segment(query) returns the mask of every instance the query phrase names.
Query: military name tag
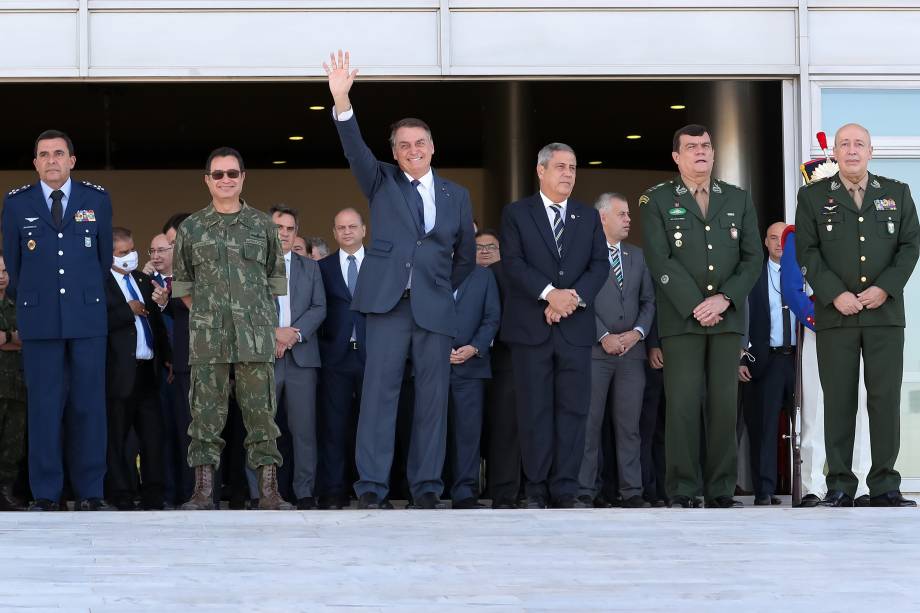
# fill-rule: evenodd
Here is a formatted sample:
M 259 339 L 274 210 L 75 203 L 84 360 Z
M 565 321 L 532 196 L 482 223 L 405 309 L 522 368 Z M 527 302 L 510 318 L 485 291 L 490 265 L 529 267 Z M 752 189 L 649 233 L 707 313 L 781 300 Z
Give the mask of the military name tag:
M 36 244 L 35 240 L 30 239 L 27 243 L 27 248 L 31 251 L 35 249 L 36 248 Z
M 736 227 L 732 227 L 731 229 L 730 227 L 730 235 L 733 240 L 737 240 L 739 236 L 739 233 L 737 228 Z
M 668 214 L 672 216 L 682 216 L 686 214 L 687 210 L 682 207 L 676 207 L 669 209 Z
M 84 240 L 85 246 L 86 248 L 92 247 L 92 242 L 91 237 L 86 236 Z

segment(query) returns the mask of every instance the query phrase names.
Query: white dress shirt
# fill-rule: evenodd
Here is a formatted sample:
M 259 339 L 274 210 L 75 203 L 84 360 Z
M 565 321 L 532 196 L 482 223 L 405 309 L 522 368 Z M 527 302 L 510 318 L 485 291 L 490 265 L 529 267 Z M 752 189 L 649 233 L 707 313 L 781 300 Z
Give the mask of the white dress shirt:
M 564 225 L 567 208 L 567 199 L 559 203 L 555 203 L 541 192 L 540 194 L 549 222 L 551 230 L 554 226 L 556 217 L 556 213 L 550 206 L 554 204 L 561 208 L 560 213 Z M 541 300 L 545 300 L 549 292 L 556 289 L 552 284 L 548 284 L 543 290 L 539 297 Z
M 135 357 L 139 360 L 150 360 L 154 357 L 152 349 L 147 345 L 146 338 L 140 316 L 135 315 L 134 319 L 136 331 L 136 348 Z M 110 271 L 127 302 L 134 300 L 128 290 L 126 285 L 125 274 L 110 268 Z M 128 279 L 138 296 L 143 300 L 143 295 L 135 280 L 132 275 L 128 274 Z
M 291 327 L 290 292 L 290 279 L 291 257 L 290 251 L 284 255 L 284 260 L 286 272 L 287 284 L 287 294 L 277 297 L 279 308 L 279 318 L 278 327 Z
M 348 259 L 349 254 L 340 248 L 339 255 L 340 265 L 344 282 L 347 288 L 348 282 L 348 277 L 347 273 L 348 269 Z M 359 274 L 363 260 L 365 252 L 363 245 L 353 254 L 355 258 L 357 270 Z
M 770 317 L 770 347 L 776 347 L 783 346 L 782 302 L 780 265 L 769 259 L 767 264 L 768 278 L 768 290 Z M 791 345 L 796 346 L 796 318 L 790 309 L 789 313 L 790 319 Z
M 72 188 L 72 179 L 68 178 L 66 182 L 60 189 L 64 195 L 62 199 L 62 210 L 65 215 L 66 213 L 68 203 Z M 42 181 L 39 182 L 47 205 L 50 213 L 52 205 L 51 195 L 54 189 Z

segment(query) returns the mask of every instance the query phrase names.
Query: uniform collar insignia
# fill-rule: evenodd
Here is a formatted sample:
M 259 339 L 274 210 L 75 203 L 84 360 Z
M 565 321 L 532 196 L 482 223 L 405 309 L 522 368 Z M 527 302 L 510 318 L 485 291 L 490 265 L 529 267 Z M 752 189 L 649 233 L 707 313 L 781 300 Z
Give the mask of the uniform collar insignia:
M 721 194 L 722 190 L 718 183 L 715 181 L 712 182 L 711 190 L 713 193 L 717 193 Z
M 831 183 L 830 187 L 831 191 L 835 191 L 839 189 L 840 187 L 840 183 L 839 183 L 835 180 L 834 179 Z
M 877 179 L 873 178 L 870 184 L 873 188 L 879 189 L 882 187 Z
M 679 196 L 681 196 L 687 193 L 688 189 L 684 186 L 682 184 L 678 184 L 675 189 L 675 193 Z

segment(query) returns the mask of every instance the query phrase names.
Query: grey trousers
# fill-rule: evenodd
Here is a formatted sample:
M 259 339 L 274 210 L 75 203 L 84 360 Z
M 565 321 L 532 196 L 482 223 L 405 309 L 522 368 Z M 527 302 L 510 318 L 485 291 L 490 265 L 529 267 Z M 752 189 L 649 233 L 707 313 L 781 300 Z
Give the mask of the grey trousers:
M 645 383 L 645 360 L 607 356 L 591 359 L 591 396 L 586 428 L 584 455 L 579 473 L 579 496 L 595 496 L 597 491 L 597 477 L 601 446 L 601 433 L 605 409 L 612 393 L 613 419 L 620 495 L 625 499 L 643 493 L 642 482 L 640 421 Z
M 275 386 L 278 414 L 286 416 L 288 430 L 291 434 L 293 458 L 285 458 L 285 464 L 291 461 L 292 469 L 293 493 L 297 499 L 314 496 L 314 489 L 317 463 L 316 414 L 318 368 L 298 366 L 289 351 L 274 363 Z M 258 498 L 258 474 L 247 466 L 247 479 L 251 498 Z

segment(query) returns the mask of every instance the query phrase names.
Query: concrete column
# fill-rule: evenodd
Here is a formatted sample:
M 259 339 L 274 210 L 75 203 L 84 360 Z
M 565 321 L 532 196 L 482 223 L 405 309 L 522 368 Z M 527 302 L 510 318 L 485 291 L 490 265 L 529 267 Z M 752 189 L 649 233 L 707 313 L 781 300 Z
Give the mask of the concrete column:
M 534 189 L 536 152 L 533 148 L 531 125 L 532 108 L 530 101 L 530 88 L 528 83 L 512 81 L 495 83 L 484 106 L 484 126 L 483 137 L 486 196 L 483 205 L 484 217 L 480 222 L 483 227 L 499 228 L 502 206 L 529 194 Z

